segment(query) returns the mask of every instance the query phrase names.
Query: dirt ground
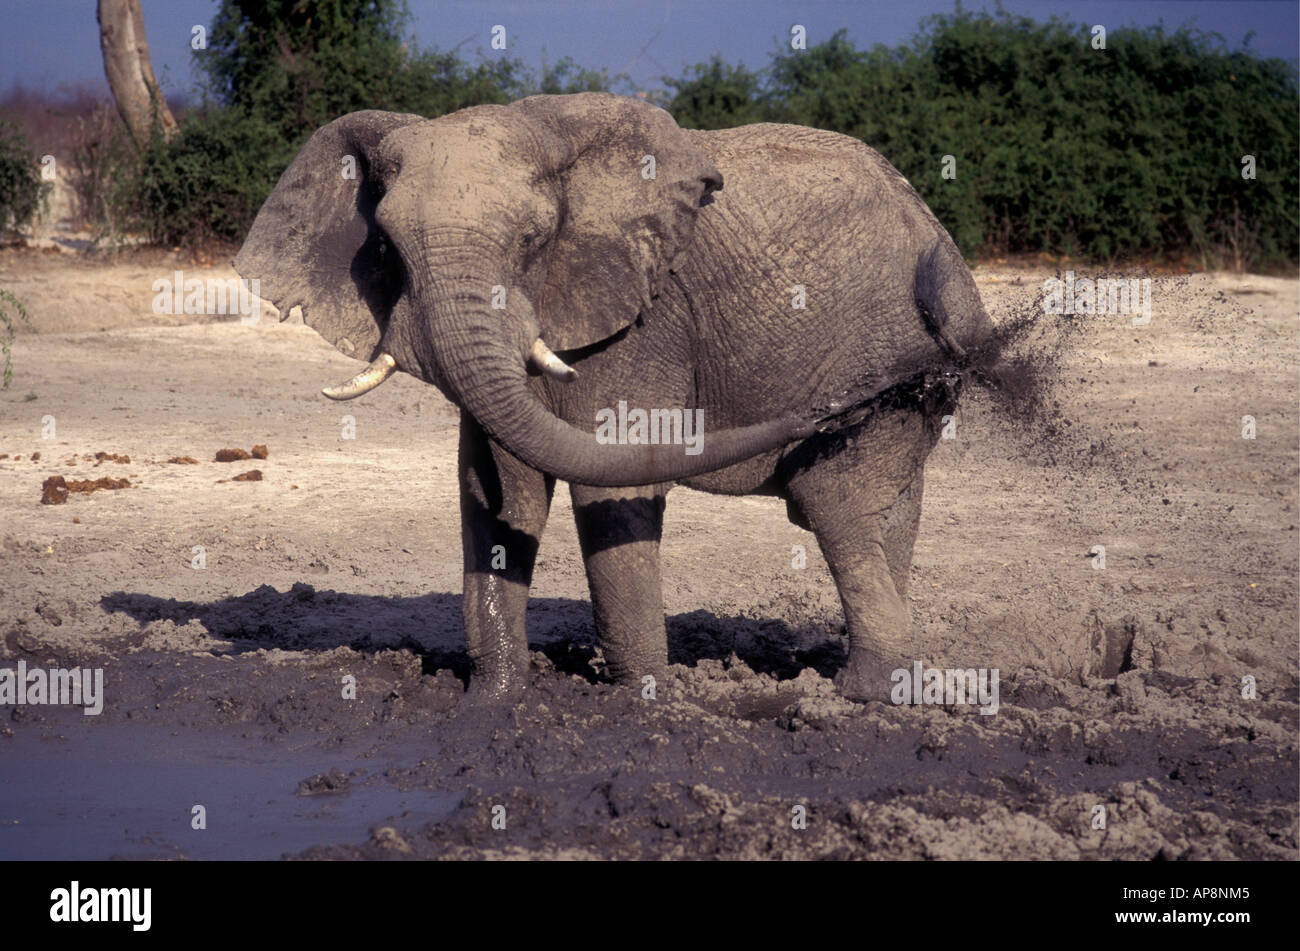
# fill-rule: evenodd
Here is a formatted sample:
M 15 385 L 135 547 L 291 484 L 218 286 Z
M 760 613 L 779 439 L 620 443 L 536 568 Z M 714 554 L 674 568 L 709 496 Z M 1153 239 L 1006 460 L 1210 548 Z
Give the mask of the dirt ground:
M 567 493 L 559 490 L 540 554 L 528 624 L 535 668 L 529 690 L 514 708 L 493 711 L 463 702 L 455 411 L 434 389 L 402 376 L 354 404 L 330 404 L 318 391 L 357 369 L 302 324 L 153 315 L 151 283 L 174 267 L 165 257 L 100 260 L 21 249 L 0 253 L 0 285 L 26 302 L 34 321 L 13 342 L 14 380 L 0 404 L 0 666 L 103 668 L 104 712 L 28 704 L 0 708 L 0 857 L 605 858 L 1297 859 L 1300 281 L 1256 276 L 1153 276 L 1151 322 L 1092 316 L 1062 351 L 1054 434 L 1006 422 L 976 390 L 963 399 L 954 434 L 932 454 L 910 588 L 918 658 L 930 666 L 999 669 L 1000 709 L 851 703 L 836 697 L 830 679 L 846 654 L 837 593 L 811 535 L 790 524 L 779 500 L 713 497 L 678 488 L 670 496 L 662 551 L 672 670 L 652 700 L 604 679 Z M 975 276 L 995 321 L 1025 309 L 1054 271 L 981 266 Z M 45 479 L 127 479 L 131 485 L 40 504 Z M 264 458 L 216 463 L 218 449 L 268 447 Z M 234 275 L 176 264 L 197 277 Z

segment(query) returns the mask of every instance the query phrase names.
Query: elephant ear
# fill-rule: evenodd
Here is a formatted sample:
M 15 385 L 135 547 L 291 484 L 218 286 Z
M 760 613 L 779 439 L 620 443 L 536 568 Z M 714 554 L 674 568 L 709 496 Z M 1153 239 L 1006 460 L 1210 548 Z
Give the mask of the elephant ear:
M 664 110 L 635 99 L 600 93 L 530 97 L 513 105 L 529 120 L 543 124 L 565 144 L 554 172 L 561 184 L 561 224 L 546 253 L 543 286 L 534 304 L 545 341 L 555 350 L 576 350 L 609 337 L 631 324 L 658 292 L 669 268 L 692 240 L 697 215 L 706 196 L 724 185 L 721 174 Z
M 374 210 L 383 193 L 378 175 L 372 174 L 372 159 L 381 141 L 394 130 L 425 120 L 421 116 L 375 111 L 350 113 L 317 130 L 288 168 L 261 208 L 233 265 L 242 278 L 259 281 L 255 292 L 279 308 L 283 320 L 294 305 L 301 305 L 304 321 L 343 353 L 361 359 L 372 360 L 392 312 L 400 305 L 405 286 L 399 256 L 375 220 Z

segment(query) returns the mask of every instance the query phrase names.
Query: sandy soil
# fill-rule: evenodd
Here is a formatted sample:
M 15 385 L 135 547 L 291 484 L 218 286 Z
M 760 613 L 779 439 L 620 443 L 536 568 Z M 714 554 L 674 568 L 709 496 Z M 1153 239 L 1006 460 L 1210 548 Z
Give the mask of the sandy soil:
M 13 251 L 0 254 L 0 285 L 26 302 L 36 327 L 13 342 L 14 379 L 0 407 L 0 667 L 103 667 L 104 713 L 25 704 L 0 711 L 0 857 L 535 857 L 1296 859 L 1297 803 L 1300 282 L 1249 275 L 1155 276 L 1151 324 L 1094 316 L 1061 354 L 1054 433 L 1005 421 L 977 391 L 962 403 L 955 436 L 934 451 L 910 586 L 919 660 L 936 666 L 999 668 L 1002 707 L 990 717 L 965 707 L 860 705 L 838 699 L 829 679 L 845 657 L 838 597 L 811 535 L 789 524 L 779 500 L 717 498 L 678 488 L 670 496 L 663 550 L 672 671 L 653 701 L 604 680 L 567 493 L 558 492 L 539 561 L 529 620 L 534 683 L 516 708 L 490 711 L 463 703 L 455 412 L 435 390 L 402 376 L 359 402 L 339 407 L 317 393 L 356 368 L 301 324 L 154 316 L 150 283 L 178 266 L 162 256 L 110 264 L 66 254 Z M 1024 309 L 1049 272 L 980 267 L 976 276 L 995 321 Z M 43 482 L 125 476 L 132 485 L 41 505 Z M 266 445 L 267 459 L 215 463 L 217 449 Z M 192 829 L 193 805 L 205 805 L 207 828 Z M 342 699 L 341 679 L 356 677 L 356 700 Z M 807 568 L 791 567 L 795 545 L 807 546 Z M 1243 415 L 1255 418 L 1256 438 L 1243 439 Z M 257 468 L 261 481 L 228 481 Z

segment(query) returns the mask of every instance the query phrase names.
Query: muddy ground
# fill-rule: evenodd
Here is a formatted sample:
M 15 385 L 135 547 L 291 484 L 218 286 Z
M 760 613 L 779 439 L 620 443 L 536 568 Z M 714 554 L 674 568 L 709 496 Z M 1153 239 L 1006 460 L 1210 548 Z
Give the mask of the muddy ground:
M 153 315 L 150 284 L 179 264 L 154 255 L 107 262 L 24 250 L 0 254 L 0 285 L 26 301 L 35 323 L 13 343 L 14 379 L 0 407 L 0 666 L 103 668 L 104 712 L 34 705 L 0 707 L 0 857 L 377 857 L 1297 859 L 1298 397 L 1300 284 L 1294 279 L 1226 275 L 1154 276 L 1152 322 L 1095 316 L 1068 341 L 1058 378 L 1056 432 L 1006 423 L 977 392 L 962 402 L 954 435 L 932 454 L 910 592 L 919 660 L 933 666 L 999 668 L 1000 711 L 986 717 L 969 707 L 862 705 L 837 699 L 830 680 L 845 655 L 839 599 L 812 536 L 790 524 L 779 500 L 713 497 L 678 488 L 670 495 L 663 551 L 672 671 L 653 701 L 603 678 L 567 494 L 559 490 L 541 551 L 529 619 L 534 671 L 528 694 L 511 710 L 481 709 L 463 701 L 455 413 L 436 391 L 404 376 L 346 407 L 318 395 L 357 367 L 299 324 Z M 980 267 L 976 278 L 995 321 L 1021 311 L 1054 271 Z M 128 479 L 129 488 L 69 493 L 64 504 L 40 504 L 45 479 Z M 267 458 L 216 463 L 218 449 L 261 446 Z M 356 677 L 356 699 L 343 699 L 344 676 Z M 807 567 L 792 567 L 796 545 L 807 546 Z M 1037 346 L 1054 345 L 1049 317 Z M 186 267 L 202 278 L 233 273 Z M 231 481 L 256 468 L 261 481 Z

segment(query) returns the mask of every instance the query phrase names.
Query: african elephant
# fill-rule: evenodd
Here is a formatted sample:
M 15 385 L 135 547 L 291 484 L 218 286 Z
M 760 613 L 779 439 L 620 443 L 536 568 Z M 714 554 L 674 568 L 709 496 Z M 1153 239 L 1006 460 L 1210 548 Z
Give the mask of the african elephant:
M 786 501 L 790 520 L 814 533 L 837 584 L 847 622 L 850 655 L 835 681 L 849 698 L 886 698 L 890 671 L 913 661 L 906 590 L 922 495 L 924 464 L 966 369 L 993 334 L 972 277 L 949 236 L 905 179 L 879 154 L 852 138 L 803 127 L 764 124 L 710 132 L 681 130 L 667 112 L 636 99 L 588 92 L 470 108 L 435 119 L 370 110 L 346 115 L 315 132 L 261 209 L 234 264 L 284 314 L 301 304 L 304 321 L 344 352 L 372 362 L 352 381 L 324 392 L 337 399 L 360 396 L 398 369 L 436 386 L 462 410 L 459 457 L 464 565 L 463 617 L 472 669 L 470 690 L 488 698 L 514 696 L 528 670 L 524 609 L 555 479 L 569 481 L 600 645 L 616 681 L 639 681 L 668 662 L 658 550 L 666 492 L 675 482 L 713 493 L 777 495 Z

